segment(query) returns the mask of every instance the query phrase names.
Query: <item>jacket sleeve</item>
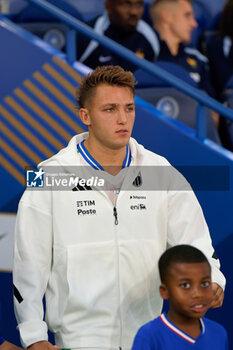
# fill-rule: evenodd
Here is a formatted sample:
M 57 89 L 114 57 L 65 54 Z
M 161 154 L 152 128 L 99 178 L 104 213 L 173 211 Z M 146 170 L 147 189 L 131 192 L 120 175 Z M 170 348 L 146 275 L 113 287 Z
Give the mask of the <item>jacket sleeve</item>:
M 25 192 L 20 202 L 17 216 L 15 232 L 14 264 L 13 271 L 14 295 L 14 307 L 22 344 L 25 348 L 36 342 L 44 340 L 48 340 L 47 325 L 43 320 L 44 316 L 43 299 L 47 285 L 50 273 L 52 256 L 52 228 L 49 191 L 37 191 L 31 190 Z
M 201 250 L 209 260 L 212 271 L 212 281 L 215 282 L 224 289 L 226 281 L 224 276 L 220 270 L 220 263 L 215 253 L 207 224 L 201 207 L 195 195 L 190 186 L 182 175 L 177 172 L 180 175 L 175 176 L 175 180 L 172 185 L 173 186 L 172 190 L 168 192 L 168 245 L 172 246 L 180 244 L 187 244 L 192 245 Z M 185 187 L 185 191 L 181 189 Z

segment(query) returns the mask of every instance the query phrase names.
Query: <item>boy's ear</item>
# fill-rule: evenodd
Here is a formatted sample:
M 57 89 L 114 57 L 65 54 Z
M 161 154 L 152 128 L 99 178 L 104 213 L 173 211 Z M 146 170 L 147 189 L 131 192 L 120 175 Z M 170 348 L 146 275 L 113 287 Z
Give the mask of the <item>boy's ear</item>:
M 78 114 L 79 112 L 79 116 L 82 122 L 87 126 L 91 125 L 91 123 L 88 109 L 84 108 L 80 108 Z
M 160 286 L 159 290 L 160 292 L 160 296 L 161 294 L 162 299 L 166 300 L 170 297 L 169 296 L 168 290 L 165 284 L 163 282 Z

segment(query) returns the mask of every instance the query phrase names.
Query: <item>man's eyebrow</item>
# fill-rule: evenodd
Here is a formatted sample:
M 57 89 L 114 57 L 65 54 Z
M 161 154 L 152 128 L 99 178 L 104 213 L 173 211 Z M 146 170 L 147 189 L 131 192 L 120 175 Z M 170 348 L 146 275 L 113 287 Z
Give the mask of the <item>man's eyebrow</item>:
M 106 103 L 102 105 L 101 104 L 100 108 L 104 108 L 115 107 L 117 106 L 117 103 Z
M 103 107 L 106 106 L 114 106 L 118 104 L 116 103 L 107 103 L 102 105 Z
M 100 107 L 109 107 L 109 106 L 113 107 L 119 105 L 118 103 L 108 103 L 104 104 Z M 127 106 L 131 106 L 136 104 L 134 102 L 130 102 L 125 104 Z

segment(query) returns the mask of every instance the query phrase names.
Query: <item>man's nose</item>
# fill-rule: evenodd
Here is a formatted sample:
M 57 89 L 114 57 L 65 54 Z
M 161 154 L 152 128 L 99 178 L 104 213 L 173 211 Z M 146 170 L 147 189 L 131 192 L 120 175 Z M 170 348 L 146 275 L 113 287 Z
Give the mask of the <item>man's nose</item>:
M 118 114 L 118 123 L 121 124 L 125 124 L 127 121 L 127 115 L 125 111 L 124 110 L 120 110 Z
M 131 4 L 130 9 L 129 7 L 129 11 L 130 15 L 138 16 L 140 15 L 141 17 L 141 8 L 136 4 Z
M 198 27 L 198 23 L 194 17 L 193 16 L 192 26 L 193 28 L 197 28 Z

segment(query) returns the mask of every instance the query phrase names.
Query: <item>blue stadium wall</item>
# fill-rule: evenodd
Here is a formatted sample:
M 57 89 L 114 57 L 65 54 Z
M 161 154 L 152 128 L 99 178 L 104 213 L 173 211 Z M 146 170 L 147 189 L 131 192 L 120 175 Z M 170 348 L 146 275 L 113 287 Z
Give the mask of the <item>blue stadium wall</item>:
M 0 164 L 1 186 L 0 209 L 0 237 L 0 310 L 0 331 L 8 340 L 20 344 L 13 311 L 12 282 L 11 268 L 12 262 L 13 225 L 19 199 L 25 187 L 25 166 L 34 165 L 43 159 L 47 158 L 66 145 L 69 139 L 75 134 L 83 131 L 84 127 L 78 119 L 75 107 L 74 92 L 79 83 L 81 76 L 87 72 L 87 68 L 79 64 L 72 66 L 68 65 L 63 54 L 50 48 L 44 43 L 2 18 L 0 22 L 0 41 L 1 45 L 0 68 L 1 83 L 0 88 Z M 194 131 L 163 115 L 150 105 L 136 97 L 136 119 L 133 136 L 147 148 L 166 157 L 171 163 L 179 168 L 192 184 L 203 209 L 211 234 L 216 251 L 221 261 L 223 271 L 227 279 L 227 285 L 224 304 L 222 308 L 209 311 L 207 316 L 223 324 L 228 331 L 232 350 L 233 338 L 233 325 L 231 321 L 231 311 L 233 307 L 231 299 L 231 294 L 233 290 L 231 272 L 233 262 L 231 250 L 233 246 L 233 154 L 225 150 L 208 140 L 203 141 L 196 139 Z M 192 173 L 198 170 L 200 174 L 196 183 Z M 10 232 L 4 229 L 7 222 L 11 222 Z M 205 171 L 203 183 L 201 173 Z

